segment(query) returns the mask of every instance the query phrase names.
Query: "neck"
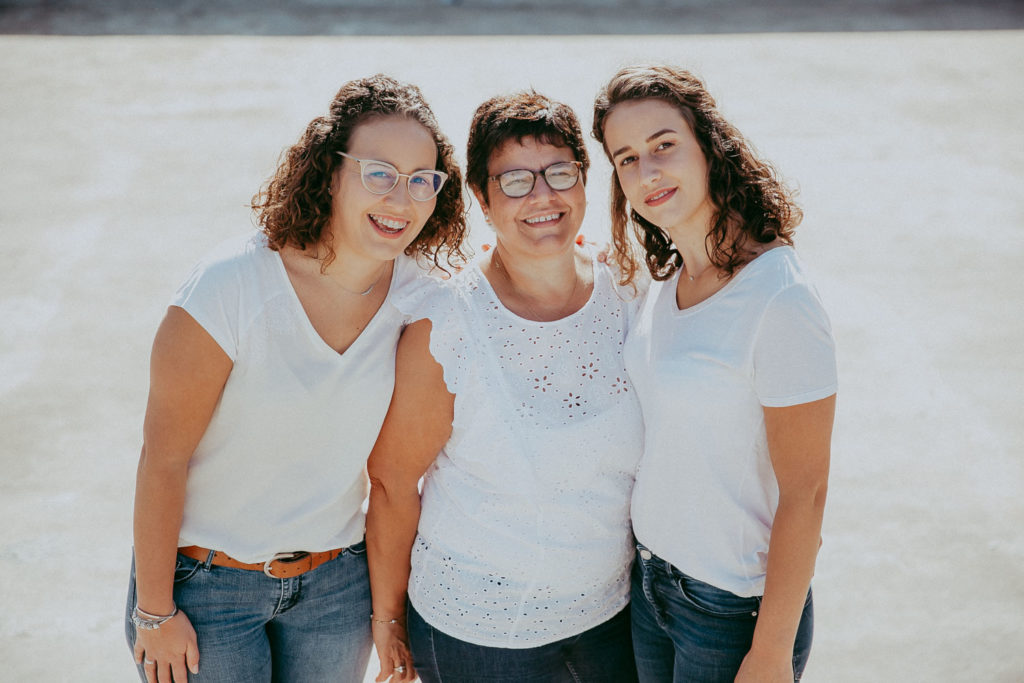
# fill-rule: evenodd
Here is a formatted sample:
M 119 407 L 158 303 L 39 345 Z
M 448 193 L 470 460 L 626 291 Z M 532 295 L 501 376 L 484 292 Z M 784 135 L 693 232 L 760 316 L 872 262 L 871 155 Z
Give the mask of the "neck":
M 519 293 L 535 298 L 543 298 L 546 293 L 553 291 L 560 292 L 563 297 L 567 290 L 577 279 L 575 247 L 566 252 L 544 258 L 522 256 L 508 250 L 499 242 L 493 252 L 492 261 L 497 260 L 498 268 L 503 270 L 508 280 Z
M 327 253 L 327 249 L 322 245 L 318 245 L 308 253 L 318 269 L 322 269 L 322 274 L 340 288 L 348 293 L 362 295 L 369 295 L 378 285 L 388 270 L 391 261 L 372 259 L 354 254 L 349 251 L 336 249 L 334 260 L 324 267 L 323 260 Z

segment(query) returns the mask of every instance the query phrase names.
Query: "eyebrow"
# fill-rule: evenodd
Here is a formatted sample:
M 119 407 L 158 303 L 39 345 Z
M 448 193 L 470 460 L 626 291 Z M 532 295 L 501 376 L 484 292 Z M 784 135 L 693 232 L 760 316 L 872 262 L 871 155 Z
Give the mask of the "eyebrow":
M 676 130 L 669 128 L 665 128 L 658 131 L 647 138 L 644 142 L 648 143 L 665 134 L 678 132 Z M 629 149 L 628 145 L 612 153 L 612 158 L 616 157 Z

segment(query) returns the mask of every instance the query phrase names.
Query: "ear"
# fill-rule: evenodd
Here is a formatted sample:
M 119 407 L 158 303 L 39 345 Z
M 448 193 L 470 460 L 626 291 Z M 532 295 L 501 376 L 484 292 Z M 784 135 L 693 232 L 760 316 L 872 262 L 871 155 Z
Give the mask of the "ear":
M 485 198 L 481 192 L 474 189 L 473 193 L 479 204 L 484 215 L 485 220 L 489 223 L 490 221 L 490 209 L 488 204 Z

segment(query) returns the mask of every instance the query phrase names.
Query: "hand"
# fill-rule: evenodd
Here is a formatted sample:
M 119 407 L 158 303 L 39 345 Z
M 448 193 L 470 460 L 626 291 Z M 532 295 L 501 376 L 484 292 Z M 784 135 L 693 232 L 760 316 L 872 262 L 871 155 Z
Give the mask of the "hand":
M 794 677 L 791 654 L 784 653 L 780 656 L 759 656 L 752 650 L 745 656 L 735 679 L 735 683 L 793 683 Z
M 408 638 L 405 626 L 404 619 L 394 623 L 381 623 L 376 621 L 372 622 L 372 631 L 374 643 L 380 662 L 380 672 L 374 680 L 378 683 L 389 681 L 396 683 L 405 683 L 413 681 L 417 678 L 410 649 L 408 645 Z M 400 666 L 403 670 L 398 670 Z
M 195 631 L 186 615 L 180 611 L 174 617 L 162 624 L 158 629 L 150 630 L 137 629 L 134 650 L 135 664 L 143 664 L 148 683 L 186 683 L 187 677 L 186 668 L 194 674 L 199 673 L 199 654 Z

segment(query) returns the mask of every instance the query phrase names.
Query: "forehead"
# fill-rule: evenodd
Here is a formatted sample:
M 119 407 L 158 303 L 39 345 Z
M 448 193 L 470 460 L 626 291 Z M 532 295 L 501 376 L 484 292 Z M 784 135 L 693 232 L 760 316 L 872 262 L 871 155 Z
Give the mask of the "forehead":
M 418 168 L 432 168 L 436 159 L 437 150 L 431 132 L 419 122 L 403 116 L 381 116 L 371 118 L 358 124 L 353 130 L 350 136 L 347 151 L 354 156 L 387 162 L 400 168 L 411 166 Z
M 624 102 L 616 105 L 608 115 L 605 122 L 605 136 L 608 148 L 614 150 L 625 144 L 637 144 L 636 138 L 643 140 L 648 136 L 662 130 L 673 130 L 679 133 L 690 132 L 690 124 L 677 106 L 662 99 L 649 98 Z
M 523 168 L 533 170 L 538 170 L 551 164 L 563 161 L 571 161 L 575 159 L 570 147 L 563 145 L 555 145 L 530 136 L 519 140 L 508 140 L 492 151 L 488 160 L 488 169 L 491 174 L 498 174 L 508 170 Z

